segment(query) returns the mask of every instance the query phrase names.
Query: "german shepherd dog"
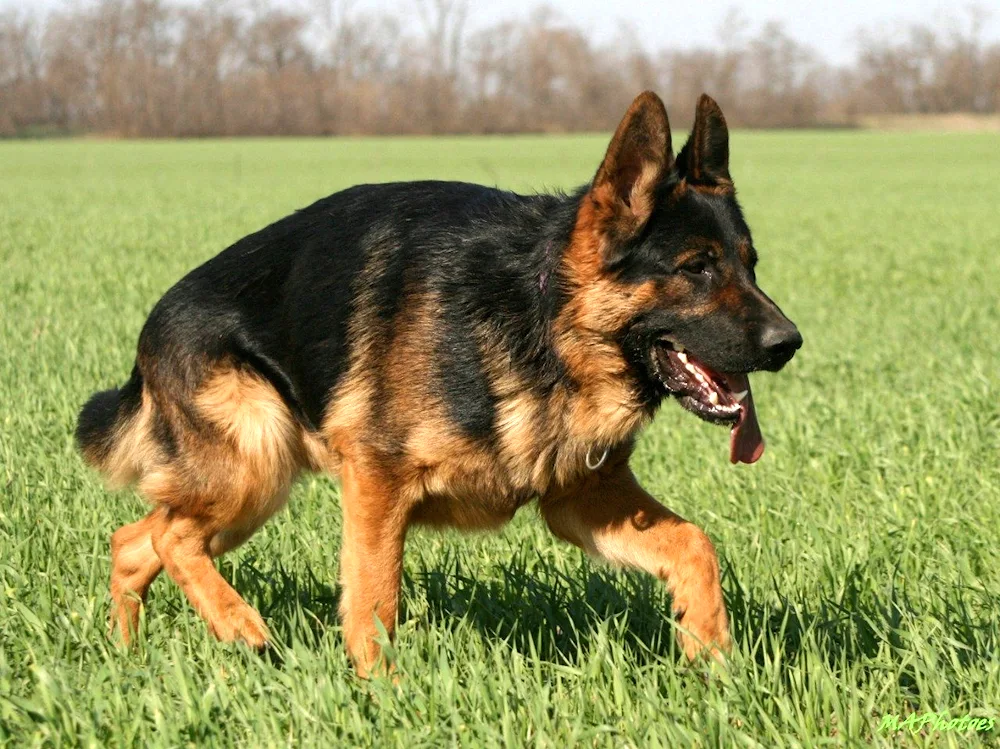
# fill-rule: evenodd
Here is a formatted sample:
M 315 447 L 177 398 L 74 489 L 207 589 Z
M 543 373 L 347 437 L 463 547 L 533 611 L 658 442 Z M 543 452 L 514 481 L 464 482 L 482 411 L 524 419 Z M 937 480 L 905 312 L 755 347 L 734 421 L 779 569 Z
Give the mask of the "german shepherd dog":
M 269 641 L 265 622 L 218 573 L 212 559 L 248 540 L 284 503 L 301 469 L 339 474 L 342 486 L 341 615 L 346 648 L 361 676 L 380 663 L 375 616 L 391 636 L 397 616 L 404 542 L 411 523 L 471 529 L 500 527 L 533 498 L 553 534 L 611 563 L 645 569 L 669 585 L 683 653 L 720 656 L 730 641 L 716 554 L 706 533 L 657 502 L 640 486 L 628 465 L 637 434 L 668 396 L 707 421 L 731 426 L 731 461 L 753 463 L 763 450 L 747 373 L 781 368 L 802 344 L 797 329 L 755 284 L 756 253 L 730 178 L 728 131 L 721 109 L 708 95 L 700 97 L 692 134 L 675 159 L 665 105 L 653 92 L 637 96 L 617 129 L 592 182 L 571 194 L 525 196 L 473 184 L 434 181 L 356 186 L 339 192 L 242 239 L 176 283 L 154 307 L 140 335 L 134 369 L 123 387 L 93 394 L 80 413 L 75 437 L 86 460 L 104 473 L 113 487 L 134 482 L 153 508 L 144 519 L 115 530 L 111 542 L 112 627 L 126 643 L 134 636 L 143 599 L 154 578 L 165 568 L 218 639 L 262 647 Z

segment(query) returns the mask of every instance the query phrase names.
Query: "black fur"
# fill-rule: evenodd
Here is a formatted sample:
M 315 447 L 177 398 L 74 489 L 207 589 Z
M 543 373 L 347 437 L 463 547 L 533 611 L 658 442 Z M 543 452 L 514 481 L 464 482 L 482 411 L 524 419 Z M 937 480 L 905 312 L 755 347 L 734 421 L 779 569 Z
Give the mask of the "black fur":
M 255 369 L 271 382 L 306 428 L 317 429 L 330 399 L 349 364 L 349 324 L 361 285 L 371 296 L 376 330 L 364 331 L 371 342 L 388 348 L 403 300 L 422 292 L 437 294 L 441 327 L 432 342 L 439 375 L 432 387 L 469 438 L 489 440 L 495 419 L 494 403 L 474 332 L 483 326 L 509 353 L 512 366 L 529 369 L 530 379 L 544 389 L 557 380 L 562 369 L 551 349 L 549 324 L 562 305 L 556 266 L 571 233 L 580 195 L 523 196 L 477 185 L 431 181 L 357 186 L 328 197 L 241 240 L 190 273 L 167 292 L 153 310 L 140 336 L 139 355 L 147 375 L 162 388 L 195 388 L 213 361 L 230 359 Z
M 75 433 L 75 440 L 78 448 L 85 451 L 97 461 L 102 461 L 106 459 L 114 447 L 116 428 L 137 413 L 141 405 L 142 379 L 139 369 L 135 367 L 130 378 L 121 389 L 114 388 L 93 394 L 84 405 L 79 416 Z

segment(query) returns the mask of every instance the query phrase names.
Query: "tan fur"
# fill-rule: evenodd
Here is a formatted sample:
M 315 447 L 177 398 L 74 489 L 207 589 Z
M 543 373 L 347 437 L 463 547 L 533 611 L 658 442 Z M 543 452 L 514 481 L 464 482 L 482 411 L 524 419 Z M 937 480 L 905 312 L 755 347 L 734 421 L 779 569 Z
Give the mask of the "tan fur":
M 679 622 L 678 639 L 685 654 L 692 659 L 705 649 L 716 658 L 729 646 L 728 623 L 719 578 L 719 567 L 714 548 L 704 532 L 657 502 L 640 487 L 627 465 L 629 449 L 622 449 L 610 458 L 604 467 L 573 486 L 559 489 L 541 498 L 540 505 L 546 521 L 557 536 L 584 549 L 587 553 L 616 564 L 645 570 L 667 583 L 673 595 L 673 606 Z
M 162 564 L 152 545 L 152 529 L 165 510 L 157 508 L 141 521 L 120 527 L 112 536 L 111 547 L 112 570 L 111 581 L 112 614 L 111 625 L 112 631 L 117 628 L 124 643 L 128 644 L 138 629 L 141 605 L 145 600 L 148 588 L 162 569 Z
M 381 652 L 376 640 L 378 633 L 375 617 L 382 623 L 388 635 L 392 636 L 396 624 L 404 542 L 409 514 L 401 503 L 390 475 L 370 456 L 357 455 L 344 463 L 342 472 L 344 533 L 341 554 L 341 576 L 343 591 L 340 607 L 346 645 L 360 676 L 365 677 L 378 665 Z
M 374 312 L 374 297 L 371 289 L 385 269 L 383 260 L 377 255 L 365 267 L 359 280 L 359 291 L 356 303 L 356 311 L 349 320 L 348 337 L 350 356 L 348 370 L 342 383 L 334 393 L 320 429 L 321 441 L 329 448 L 331 455 L 328 461 L 328 470 L 338 471 L 345 454 L 349 452 L 354 436 L 363 433 L 364 425 L 368 423 L 371 405 L 375 396 L 375 380 L 366 374 L 373 370 L 378 360 L 380 344 L 385 344 L 372 331 L 378 330 Z
M 143 390 L 140 410 L 135 416 L 117 426 L 113 441 L 114 446 L 109 455 L 97 456 L 84 449 L 84 457 L 90 464 L 100 468 L 109 488 L 118 489 L 131 484 L 159 459 L 159 447 L 148 436 L 153 405 L 148 392 Z
M 664 169 L 662 164 L 655 161 L 648 161 L 643 164 L 639 175 L 631 189 L 629 204 L 631 212 L 635 215 L 638 222 L 644 224 L 652 213 L 654 206 L 653 191 L 663 175 Z
M 180 587 L 194 608 L 205 620 L 211 632 L 221 641 L 228 642 L 240 640 L 256 649 L 267 645 L 268 635 L 267 628 L 259 614 L 241 598 L 237 592 L 223 579 L 214 566 L 209 549 L 212 537 L 217 533 L 201 519 L 169 511 L 159 516 L 152 529 L 152 545 L 171 579 Z
M 727 179 L 721 178 L 715 178 L 716 183 L 711 185 L 692 185 L 691 188 L 697 192 L 705 195 L 723 197 L 734 194 L 735 190 L 733 183 Z
M 224 482 L 233 506 L 219 511 L 225 518 L 225 528 L 256 528 L 283 506 L 292 481 L 305 461 L 302 429 L 272 386 L 256 375 L 233 369 L 224 369 L 213 376 L 195 398 L 195 406 L 208 422 L 218 428 L 225 442 L 203 446 L 218 454 L 217 465 L 229 467 Z
M 657 303 L 659 291 L 652 281 L 637 286 L 616 282 L 604 272 L 601 256 L 602 233 L 596 207 L 584 201 L 571 242 L 564 259 L 564 270 L 567 286 L 573 291 L 555 323 L 556 349 L 578 387 L 578 392 L 568 400 L 566 414 L 567 438 L 578 443 L 576 459 L 592 447 L 609 446 L 626 440 L 645 423 L 646 417 L 625 373 L 627 366 L 613 335 L 626 321 Z

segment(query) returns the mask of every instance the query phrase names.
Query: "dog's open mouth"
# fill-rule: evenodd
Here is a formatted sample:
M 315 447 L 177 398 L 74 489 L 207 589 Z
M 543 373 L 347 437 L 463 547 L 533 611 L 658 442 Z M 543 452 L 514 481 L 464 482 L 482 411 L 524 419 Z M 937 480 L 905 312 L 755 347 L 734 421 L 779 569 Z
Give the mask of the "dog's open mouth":
M 666 390 L 676 397 L 684 407 L 707 421 L 718 424 L 731 424 L 731 463 L 755 463 L 765 450 L 755 410 L 748 376 L 741 373 L 717 373 L 699 361 L 682 347 L 669 341 L 661 340 L 654 345 L 652 356 L 657 375 Z

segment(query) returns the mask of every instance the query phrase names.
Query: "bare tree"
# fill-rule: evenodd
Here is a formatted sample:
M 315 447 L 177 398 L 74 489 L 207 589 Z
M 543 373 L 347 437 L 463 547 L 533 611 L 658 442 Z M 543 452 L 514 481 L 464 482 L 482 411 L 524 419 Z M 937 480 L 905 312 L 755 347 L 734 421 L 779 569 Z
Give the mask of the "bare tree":
M 416 0 L 415 5 L 425 31 L 424 66 L 419 77 L 411 83 L 413 98 L 410 106 L 422 111 L 430 124 L 430 132 L 446 132 L 455 129 L 456 112 L 460 105 L 458 85 L 463 36 L 468 13 L 468 0 Z
M 947 24 L 861 31 L 855 64 L 835 69 L 773 22 L 755 26 L 735 10 L 726 15 L 712 44 L 681 50 L 644 50 L 635 29 L 621 25 L 611 40 L 597 45 L 570 19 L 542 5 L 523 18 L 507 20 L 467 34 L 472 6 L 467 0 L 416 0 L 410 14 L 363 11 L 357 0 L 299 0 L 300 6 L 279 5 L 275 0 L 68 0 L 45 16 L 27 10 L 0 13 L 0 135 L 93 131 L 130 136 L 184 136 L 277 134 L 563 131 L 610 129 L 635 92 L 652 87 L 664 94 L 674 120 L 685 122 L 699 93 L 710 90 L 721 102 L 734 125 L 787 126 L 850 122 L 866 113 L 997 112 L 1000 107 L 1000 45 L 983 39 L 990 14 L 983 6 L 971 6 Z
M 38 17 L 31 13 L 13 10 L 0 14 L 0 134 L 8 135 L 17 133 L 28 127 L 44 124 L 50 114 L 47 110 L 44 81 L 42 33 Z
M 434 70 L 452 77 L 457 77 L 461 57 L 463 34 L 468 15 L 468 0 L 417 0 L 415 4 L 426 31 L 429 44 L 429 63 Z

